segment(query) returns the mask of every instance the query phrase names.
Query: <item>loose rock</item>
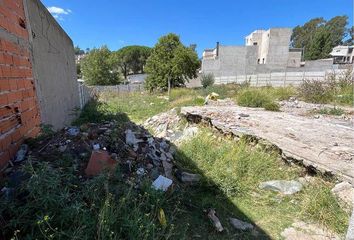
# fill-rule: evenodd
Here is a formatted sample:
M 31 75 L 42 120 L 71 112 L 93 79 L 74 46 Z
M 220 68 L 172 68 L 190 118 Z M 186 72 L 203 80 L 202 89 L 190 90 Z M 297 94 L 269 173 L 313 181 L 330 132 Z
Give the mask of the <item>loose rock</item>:
M 240 220 L 235 218 L 229 218 L 231 225 L 235 228 L 239 230 L 244 230 L 242 231 L 249 230 L 253 230 L 254 226 L 251 224 Z
M 208 215 L 209 219 L 211 219 L 213 223 L 213 224 L 218 232 L 222 232 L 224 229 L 219 219 L 216 215 L 216 211 L 214 209 L 210 209 Z
M 300 191 L 302 188 L 302 184 L 296 181 L 292 180 L 293 181 L 277 180 L 272 180 L 274 181 L 263 182 L 258 186 L 262 189 L 263 189 L 276 191 L 286 195 L 290 195 Z

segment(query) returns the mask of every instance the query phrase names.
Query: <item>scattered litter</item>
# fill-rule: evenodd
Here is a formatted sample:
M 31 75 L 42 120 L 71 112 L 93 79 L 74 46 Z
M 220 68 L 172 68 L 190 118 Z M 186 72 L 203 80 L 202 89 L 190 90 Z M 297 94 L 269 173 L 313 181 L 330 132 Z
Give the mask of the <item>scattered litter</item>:
M 251 224 L 240 220 L 235 218 L 229 218 L 231 225 L 236 229 L 245 231 L 248 230 L 253 230 L 254 226 Z
M 210 100 L 215 101 L 217 101 L 219 97 L 219 94 L 218 94 L 214 92 L 210 93 L 205 99 L 205 100 L 204 104 L 208 104 Z
M 165 214 L 163 209 L 161 208 L 160 207 L 158 217 L 160 224 L 164 227 L 168 226 L 167 225 L 167 222 Z
M 141 176 L 145 175 L 145 169 L 141 167 L 139 168 L 138 168 L 136 172 L 137 174 L 137 175 Z
M 93 151 L 87 167 L 85 171 L 85 174 L 89 176 L 94 176 L 98 175 L 108 168 L 108 170 L 112 170 L 114 169 L 116 165 L 116 161 L 113 160 L 110 156 L 107 151 Z
M 251 115 L 247 114 L 241 113 L 240 112 L 239 117 L 249 117 Z
M 300 182 L 292 180 L 293 181 L 279 180 L 272 180 L 274 181 L 263 182 L 258 186 L 262 189 L 271 190 L 275 191 L 280 192 L 286 195 L 290 195 L 300 191 L 302 189 L 302 185 Z
M 161 175 L 152 183 L 153 188 L 155 188 L 157 190 L 167 191 L 167 189 L 171 186 L 173 181 L 172 180 Z
M 76 127 L 70 127 L 67 132 L 69 132 L 67 133 L 71 136 L 76 136 L 80 133 L 80 129 Z
M 93 147 L 94 152 L 95 151 L 100 150 L 100 144 L 94 144 Z
M 219 219 L 216 215 L 216 211 L 214 209 L 210 209 L 208 215 L 209 219 L 211 219 L 212 220 L 215 227 L 218 232 L 222 232 L 224 230 Z
M 22 144 L 20 148 L 16 154 L 14 162 L 22 162 L 25 158 L 26 155 L 28 151 L 28 145 L 26 144 Z

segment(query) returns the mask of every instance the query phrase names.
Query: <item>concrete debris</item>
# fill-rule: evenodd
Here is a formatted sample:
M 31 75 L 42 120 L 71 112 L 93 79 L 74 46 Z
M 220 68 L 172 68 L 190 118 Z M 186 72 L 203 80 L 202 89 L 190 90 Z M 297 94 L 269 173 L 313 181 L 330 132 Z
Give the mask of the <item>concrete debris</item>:
M 214 209 L 210 209 L 208 213 L 208 218 L 212 221 L 214 226 L 218 232 L 222 232 L 224 229 L 219 219 L 216 215 L 216 211 Z
M 346 240 L 354 240 L 354 208 L 352 211 L 351 219 L 350 217 L 349 225 L 346 236 Z M 353 200 L 354 202 L 354 199 Z
M 285 229 L 281 234 L 282 237 L 286 240 L 300 240 L 298 239 L 305 240 L 337 240 L 341 239 L 339 236 L 320 226 L 316 224 L 301 222 L 303 221 L 299 221 L 294 223 L 293 223 L 291 227 Z
M 172 180 L 161 175 L 152 183 L 152 187 L 157 190 L 167 191 L 170 186 L 171 186 L 173 182 Z
M 184 183 L 190 184 L 194 184 L 200 181 L 201 177 L 199 174 L 195 174 L 184 172 L 177 171 L 176 175 L 178 179 Z
M 271 190 L 279 192 L 286 195 L 290 195 L 300 191 L 302 188 L 302 184 L 296 181 L 292 180 L 293 181 L 277 180 L 272 180 L 274 181 L 269 181 L 260 183 L 259 187 L 262 189 Z
M 354 148 L 352 147 L 354 139 L 354 126 L 352 121 L 341 121 L 337 119 L 329 118 L 325 118 L 315 119 L 306 115 L 297 114 L 296 112 L 271 112 L 260 109 L 241 107 L 234 104 L 229 106 L 221 106 L 181 107 L 181 115 L 185 116 L 190 123 L 195 123 L 206 122 L 224 134 L 228 134 L 238 137 L 247 137 L 258 140 L 258 142 L 268 142 L 270 146 L 281 151 L 283 159 L 292 163 L 298 163 L 304 166 L 324 174 L 333 175 L 339 178 L 354 184 L 354 168 L 352 167 L 354 159 Z M 250 115 L 250 117 L 244 117 L 238 118 L 240 113 Z M 337 143 L 335 147 L 333 143 Z
M 231 225 L 236 229 L 244 231 L 249 230 L 253 230 L 254 228 L 255 227 L 251 224 L 240 220 L 235 218 L 229 218 L 230 222 Z
M 173 166 L 174 165 L 166 161 L 162 161 L 162 163 L 164 170 L 165 176 L 170 179 L 173 179 L 172 170 Z
M 28 151 L 28 146 L 27 144 L 23 144 L 19 147 L 21 148 L 17 151 L 14 162 L 22 162 L 25 158 Z
M 144 122 L 143 126 L 149 129 L 152 129 L 156 136 L 159 137 L 164 138 L 178 145 L 183 142 L 195 136 L 198 132 L 198 128 L 195 126 L 183 126 L 180 116 L 178 114 L 176 108 L 169 111 L 159 114 L 148 119 Z
M 335 186 L 331 191 L 334 195 L 344 203 L 348 205 L 351 209 L 353 207 L 354 195 L 354 189 L 352 185 L 350 183 L 346 182 L 342 182 L 335 185 Z

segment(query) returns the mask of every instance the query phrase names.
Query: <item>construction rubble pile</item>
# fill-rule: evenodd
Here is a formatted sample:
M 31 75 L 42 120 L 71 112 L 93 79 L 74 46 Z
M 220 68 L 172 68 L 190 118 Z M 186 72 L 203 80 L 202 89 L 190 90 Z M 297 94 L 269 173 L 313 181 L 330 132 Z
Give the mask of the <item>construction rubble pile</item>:
M 145 127 L 152 130 L 154 132 L 155 136 L 167 139 L 177 145 L 178 145 L 184 141 L 190 139 L 198 133 L 198 128 L 195 126 L 184 125 L 182 120 L 177 111 L 175 107 L 169 111 L 156 115 L 146 120 L 143 125 Z
M 93 123 L 85 124 L 80 127 L 68 127 L 48 137 L 32 146 L 25 144 L 22 145 L 14 160 L 10 162 L 9 167 L 5 170 L 5 174 L 10 177 L 18 175 L 20 167 L 29 159 L 34 163 L 43 159 L 47 160 L 53 159 L 53 156 L 70 156 L 73 160 L 73 166 L 76 172 L 83 181 L 87 178 L 97 175 L 105 171 L 113 171 L 118 164 L 123 176 L 128 184 L 138 187 L 142 180 L 147 178 L 150 179 L 154 188 L 165 191 L 174 183 L 178 180 L 183 183 L 188 184 L 194 184 L 200 180 L 200 175 L 184 172 L 175 167 L 174 160 L 174 155 L 177 149 L 167 138 L 155 137 L 142 127 L 129 122 L 123 126 L 118 126 L 117 122 L 112 121 L 99 124 Z M 14 189 L 8 188 L 4 188 L 0 191 L 6 195 L 11 195 Z

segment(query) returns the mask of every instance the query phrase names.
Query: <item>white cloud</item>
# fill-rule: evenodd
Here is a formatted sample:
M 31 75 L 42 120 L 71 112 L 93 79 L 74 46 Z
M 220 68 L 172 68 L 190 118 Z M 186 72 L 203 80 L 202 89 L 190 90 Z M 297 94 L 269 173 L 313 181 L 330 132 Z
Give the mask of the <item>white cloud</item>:
M 64 9 L 59 7 L 53 6 L 47 8 L 49 12 L 53 15 L 53 17 L 59 20 L 64 20 L 63 17 L 63 15 L 67 15 L 73 12 L 69 9 Z

